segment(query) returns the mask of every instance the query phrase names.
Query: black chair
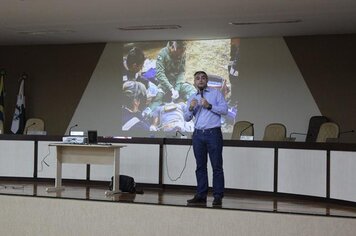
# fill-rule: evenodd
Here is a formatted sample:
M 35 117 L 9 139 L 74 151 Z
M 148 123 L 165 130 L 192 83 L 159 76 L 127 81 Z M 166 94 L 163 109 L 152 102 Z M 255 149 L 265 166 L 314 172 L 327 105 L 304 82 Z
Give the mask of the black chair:
M 318 135 L 320 127 L 322 124 L 328 122 L 329 120 L 327 117 L 323 116 L 312 116 L 310 119 L 306 138 L 306 142 L 316 142 Z

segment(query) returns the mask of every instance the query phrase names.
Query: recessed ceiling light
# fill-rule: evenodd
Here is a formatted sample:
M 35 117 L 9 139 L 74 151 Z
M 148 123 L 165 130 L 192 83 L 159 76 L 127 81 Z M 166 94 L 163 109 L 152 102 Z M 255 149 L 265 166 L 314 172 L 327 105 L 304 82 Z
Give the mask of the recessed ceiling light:
M 231 22 L 228 24 L 233 25 L 249 25 L 266 24 L 277 24 L 294 23 L 299 23 L 303 21 L 300 19 L 290 19 L 288 20 L 259 20 L 243 21 Z
M 122 27 L 118 27 L 119 30 L 129 31 L 142 30 L 158 30 L 175 29 L 179 29 L 182 27 L 179 25 L 145 25 L 141 26 L 134 26 Z
M 21 31 L 17 32 L 18 34 L 29 35 L 40 35 L 38 36 L 42 35 L 57 34 L 69 33 L 73 33 L 76 31 L 72 30 L 41 30 L 39 31 Z

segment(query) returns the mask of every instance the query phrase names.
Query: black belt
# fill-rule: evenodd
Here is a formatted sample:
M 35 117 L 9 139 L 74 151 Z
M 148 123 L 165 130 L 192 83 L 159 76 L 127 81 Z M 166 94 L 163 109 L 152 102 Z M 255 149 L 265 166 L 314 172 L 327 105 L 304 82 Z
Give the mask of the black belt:
M 215 130 L 219 130 L 222 128 L 220 127 L 213 127 L 215 128 L 201 129 L 195 129 L 196 132 L 202 132 L 202 133 Z

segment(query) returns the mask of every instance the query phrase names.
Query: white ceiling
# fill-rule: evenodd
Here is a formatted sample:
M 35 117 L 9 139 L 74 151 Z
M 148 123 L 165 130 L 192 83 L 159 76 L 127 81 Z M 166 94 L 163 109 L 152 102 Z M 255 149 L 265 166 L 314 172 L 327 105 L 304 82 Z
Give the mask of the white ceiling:
M 104 42 L 133 41 L 172 39 L 205 39 L 239 37 L 284 36 L 356 33 L 356 0 L 174 0 L 44 0 L 0 0 L 0 45 L 58 44 Z M 180 29 L 172 30 L 120 31 L 118 27 L 145 25 L 173 25 L 181 25 Z M 260 24 L 254 24 L 235 26 L 227 23 L 232 22 L 264 22 L 287 21 L 289 20 L 302 20 L 298 23 Z

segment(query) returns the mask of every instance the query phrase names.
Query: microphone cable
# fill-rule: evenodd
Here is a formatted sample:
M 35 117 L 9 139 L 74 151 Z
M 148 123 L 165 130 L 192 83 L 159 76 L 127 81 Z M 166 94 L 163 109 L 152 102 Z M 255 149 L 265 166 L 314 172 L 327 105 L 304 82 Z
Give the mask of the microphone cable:
M 42 159 L 40 163 L 40 170 L 39 168 L 38 172 L 42 172 L 43 170 L 43 164 L 44 164 L 48 167 L 50 167 L 50 165 L 45 161 L 48 156 L 49 156 L 51 152 L 50 151 L 50 146 L 48 146 L 48 152 Z
M 170 180 L 174 182 L 181 178 L 181 177 L 183 173 L 186 168 L 187 161 L 189 154 L 190 151 L 192 147 L 192 145 L 190 145 L 188 150 L 186 154 L 184 165 L 184 166 L 178 177 L 174 179 L 170 176 L 168 164 L 168 157 L 167 148 L 165 148 L 166 165 L 167 175 Z

